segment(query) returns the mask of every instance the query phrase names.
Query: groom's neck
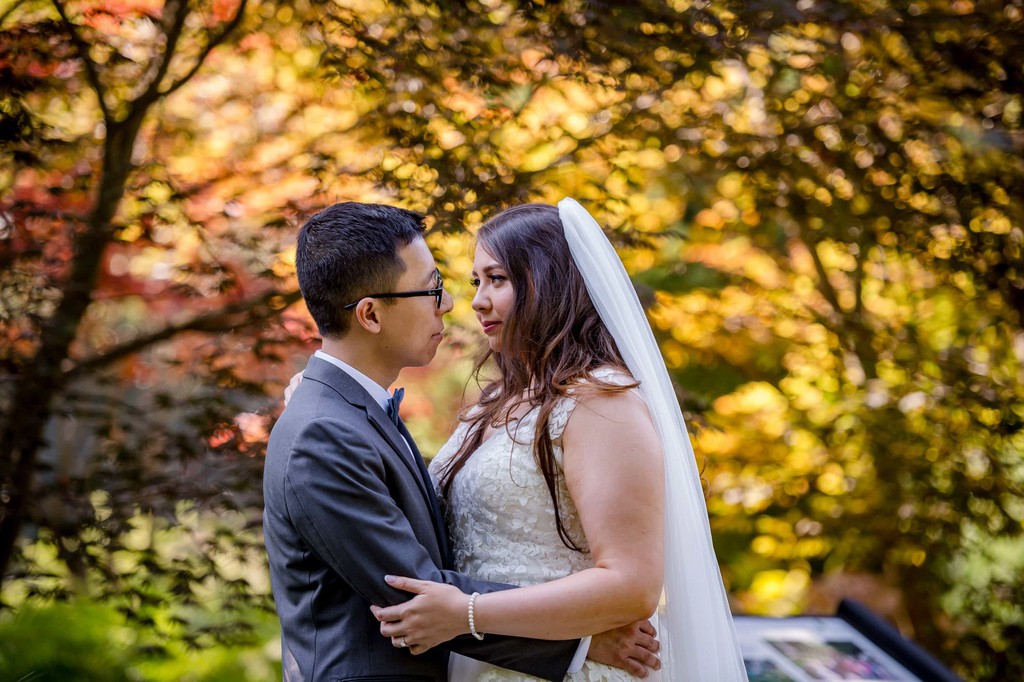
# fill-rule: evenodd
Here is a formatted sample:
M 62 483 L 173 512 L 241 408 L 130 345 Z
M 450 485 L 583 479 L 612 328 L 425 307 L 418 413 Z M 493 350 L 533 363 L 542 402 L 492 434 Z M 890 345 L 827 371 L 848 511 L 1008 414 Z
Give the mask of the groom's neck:
M 366 343 L 350 334 L 343 338 L 324 338 L 322 344 L 322 350 L 359 371 L 387 390 L 396 380 L 401 367 L 392 367 L 382 355 L 375 339 L 371 339 L 374 343 Z

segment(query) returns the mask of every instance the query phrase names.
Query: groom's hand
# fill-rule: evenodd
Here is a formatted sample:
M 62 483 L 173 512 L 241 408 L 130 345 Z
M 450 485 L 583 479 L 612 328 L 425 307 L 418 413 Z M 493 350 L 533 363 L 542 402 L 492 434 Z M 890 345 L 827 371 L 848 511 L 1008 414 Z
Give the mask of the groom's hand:
M 643 678 L 647 676 L 650 670 L 659 670 L 661 666 L 657 653 L 661 647 L 656 638 L 656 630 L 648 620 L 643 620 L 593 636 L 587 658 L 625 670 L 635 676 Z

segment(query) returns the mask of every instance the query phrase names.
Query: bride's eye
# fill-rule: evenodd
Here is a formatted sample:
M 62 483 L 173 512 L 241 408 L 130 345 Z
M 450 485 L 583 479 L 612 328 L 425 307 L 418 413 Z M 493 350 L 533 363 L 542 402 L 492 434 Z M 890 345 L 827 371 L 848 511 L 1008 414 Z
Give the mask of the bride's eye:
M 469 284 L 474 288 L 479 288 L 480 284 L 481 283 L 479 278 L 474 277 L 470 279 Z
M 507 277 L 501 275 L 494 274 L 487 276 L 492 284 L 498 284 L 502 282 L 507 281 Z

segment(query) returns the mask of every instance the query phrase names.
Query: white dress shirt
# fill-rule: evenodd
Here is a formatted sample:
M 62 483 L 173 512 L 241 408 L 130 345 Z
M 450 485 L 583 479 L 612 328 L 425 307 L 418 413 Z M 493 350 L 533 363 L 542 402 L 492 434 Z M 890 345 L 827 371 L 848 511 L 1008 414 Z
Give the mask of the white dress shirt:
M 315 352 L 315 356 L 336 366 L 343 371 L 360 384 L 381 407 L 387 414 L 390 396 L 386 388 L 381 386 L 358 370 L 337 358 L 327 353 L 321 349 Z

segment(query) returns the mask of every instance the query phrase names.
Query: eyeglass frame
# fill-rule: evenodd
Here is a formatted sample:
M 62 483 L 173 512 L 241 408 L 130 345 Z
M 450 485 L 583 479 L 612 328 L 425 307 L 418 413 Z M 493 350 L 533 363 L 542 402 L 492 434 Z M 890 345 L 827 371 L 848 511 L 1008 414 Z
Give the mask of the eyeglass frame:
M 364 298 L 407 298 L 427 296 L 434 296 L 436 299 L 436 309 L 441 309 L 443 301 L 444 285 L 444 279 L 439 270 L 435 268 L 435 273 L 437 278 L 438 286 L 430 289 L 400 292 L 380 293 L 365 295 L 353 302 L 343 306 L 343 310 L 353 310 Z

